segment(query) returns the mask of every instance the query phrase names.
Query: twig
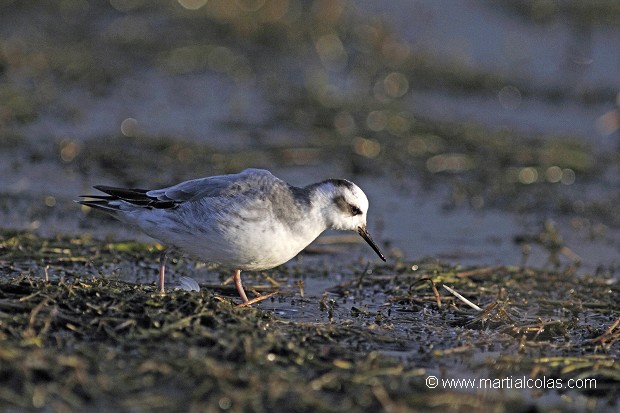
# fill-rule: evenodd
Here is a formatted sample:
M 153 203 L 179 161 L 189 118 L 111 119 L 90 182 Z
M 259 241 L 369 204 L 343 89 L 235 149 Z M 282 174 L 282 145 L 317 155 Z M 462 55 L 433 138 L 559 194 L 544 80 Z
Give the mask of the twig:
M 466 304 L 470 306 L 472 308 L 478 311 L 482 311 L 482 309 L 481 308 L 464 297 L 462 295 L 444 284 L 442 286 L 447 290 L 458 298 Z
M 361 288 L 363 280 L 364 275 L 366 275 L 368 270 L 370 266 L 370 262 L 367 262 L 367 263 L 364 269 L 360 274 L 356 281 L 356 288 Z
M 376 385 L 371 387 L 371 390 L 376 399 L 377 399 L 385 411 L 389 413 L 395 412 L 399 409 L 391 399 L 385 388 L 380 384 Z
M 274 287 L 280 287 L 281 285 L 279 282 L 269 275 L 267 274 L 262 274 L 263 277 Z
M 487 267 L 483 268 L 477 268 L 472 270 L 466 271 L 464 271 L 456 273 L 456 276 L 460 278 L 464 278 L 472 276 L 479 276 L 491 274 L 496 271 L 502 267 Z
M 265 295 L 262 295 L 243 303 L 237 305 L 236 307 L 246 307 L 254 304 L 272 297 L 273 296 L 280 293 L 278 292 L 280 291 L 276 291 Z
M 303 280 L 299 279 L 297 282 L 297 285 L 299 289 L 301 298 L 303 299 L 304 297 L 304 291 Z
M 441 302 L 439 293 L 437 289 L 433 280 L 429 277 L 425 277 L 417 281 L 417 283 L 424 282 L 422 281 L 427 281 L 430 283 L 438 308 L 441 308 Z
M 611 341 L 611 340 L 615 334 L 616 335 L 620 336 L 620 331 L 613 333 L 613 330 L 617 328 L 620 324 L 620 315 L 603 334 L 589 341 L 592 343 L 596 343 L 598 342 L 601 344 L 605 343 L 603 342 Z

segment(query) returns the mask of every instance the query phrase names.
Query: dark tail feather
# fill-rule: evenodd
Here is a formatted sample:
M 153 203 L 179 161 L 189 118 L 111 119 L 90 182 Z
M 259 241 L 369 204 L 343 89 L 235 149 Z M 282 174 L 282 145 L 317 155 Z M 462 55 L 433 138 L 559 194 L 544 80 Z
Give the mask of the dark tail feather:
M 142 189 L 130 189 L 113 187 L 100 185 L 97 185 L 93 188 L 112 196 L 107 198 L 95 197 L 102 199 L 121 199 L 133 203 L 148 203 L 154 199 L 149 197 L 145 194 L 149 191 L 148 190 Z
M 168 200 L 161 200 L 147 195 L 148 190 L 142 189 L 130 189 L 113 187 L 101 185 L 96 185 L 94 188 L 109 195 L 83 195 L 84 198 L 90 198 L 93 200 L 85 200 L 75 201 L 81 204 L 108 211 L 116 211 L 120 209 L 117 206 L 109 205 L 109 201 L 121 200 L 137 206 L 158 208 L 163 209 L 172 208 L 177 205 L 174 201 Z
M 102 200 L 93 200 L 95 201 L 87 200 L 79 200 L 75 201 L 76 203 L 90 207 L 96 209 L 102 210 L 111 213 L 119 211 L 119 206 L 110 205 L 108 201 L 103 199 L 103 197 L 96 197 L 98 198 L 102 198 Z

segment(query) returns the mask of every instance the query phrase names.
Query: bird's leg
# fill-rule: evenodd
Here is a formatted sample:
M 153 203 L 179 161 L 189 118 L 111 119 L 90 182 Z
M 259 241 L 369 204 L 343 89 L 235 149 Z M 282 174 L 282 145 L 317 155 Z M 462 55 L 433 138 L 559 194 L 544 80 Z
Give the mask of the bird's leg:
M 244 303 L 248 302 L 248 299 L 243 287 L 241 280 L 241 270 L 236 270 L 233 276 L 234 282 L 238 292 Z
M 167 250 L 163 250 L 160 254 L 160 258 L 159 277 L 159 293 L 163 294 L 164 293 L 165 293 L 164 289 L 165 269 L 166 262 L 167 256 L 166 254 Z

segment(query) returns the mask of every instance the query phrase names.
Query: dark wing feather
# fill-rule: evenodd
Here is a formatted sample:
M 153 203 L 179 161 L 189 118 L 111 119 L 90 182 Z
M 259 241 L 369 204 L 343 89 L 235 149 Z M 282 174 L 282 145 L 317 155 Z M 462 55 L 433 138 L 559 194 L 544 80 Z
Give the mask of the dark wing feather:
M 114 206 L 109 205 L 109 201 L 122 200 L 138 206 L 157 208 L 160 209 L 172 208 L 176 206 L 176 202 L 169 200 L 160 200 L 154 197 L 147 195 L 148 190 L 135 188 L 134 189 L 120 188 L 101 185 L 98 185 L 93 187 L 109 195 L 106 196 L 97 195 L 93 196 L 84 196 L 86 197 L 98 200 L 99 201 L 80 201 L 81 204 L 101 208 L 105 206 L 109 209 Z

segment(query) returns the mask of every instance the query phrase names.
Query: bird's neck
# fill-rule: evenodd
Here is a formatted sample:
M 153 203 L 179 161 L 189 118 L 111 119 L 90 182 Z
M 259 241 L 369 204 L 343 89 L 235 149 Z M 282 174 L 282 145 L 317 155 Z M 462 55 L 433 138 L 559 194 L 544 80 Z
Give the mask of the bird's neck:
M 319 183 L 313 184 L 305 188 L 309 191 L 309 209 L 308 216 L 316 221 L 321 223 L 325 230 L 332 227 L 333 222 L 330 218 L 330 213 L 333 207 L 332 205 L 335 191 L 334 185 L 329 181 L 324 181 Z

